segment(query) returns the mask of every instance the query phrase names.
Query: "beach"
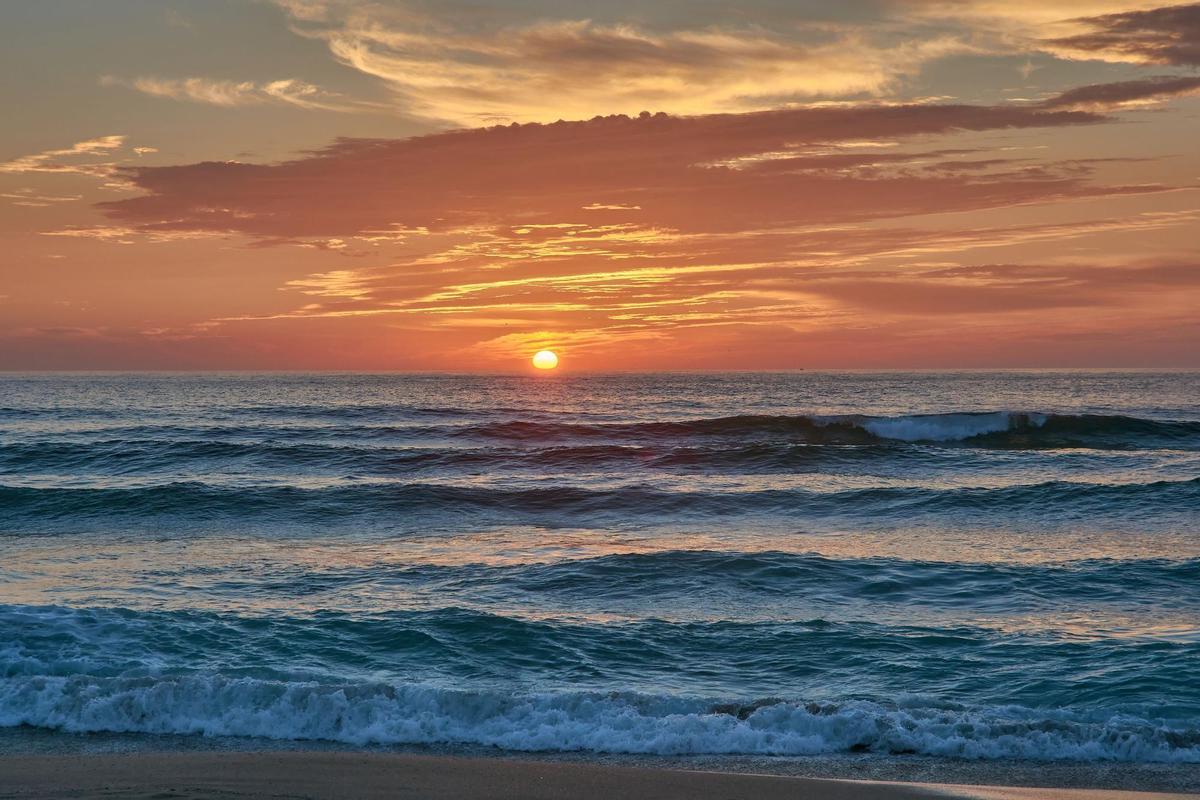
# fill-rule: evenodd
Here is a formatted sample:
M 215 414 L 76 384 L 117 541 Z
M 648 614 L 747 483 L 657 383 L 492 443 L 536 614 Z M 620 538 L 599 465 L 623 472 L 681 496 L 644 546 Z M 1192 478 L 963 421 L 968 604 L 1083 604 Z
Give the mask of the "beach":
M 642 798 L 648 800 L 910 800 L 942 798 L 969 800 L 1165 800 L 1196 795 L 1095 790 L 986 787 L 872 782 L 626 767 L 605 765 L 416 755 L 309 752 L 237 752 L 97 755 L 37 755 L 0 757 L 0 798 L 128 798 L 142 800 L 309 798 L 316 800 L 408 800 L 498 800 L 505 797 L 529 800 Z

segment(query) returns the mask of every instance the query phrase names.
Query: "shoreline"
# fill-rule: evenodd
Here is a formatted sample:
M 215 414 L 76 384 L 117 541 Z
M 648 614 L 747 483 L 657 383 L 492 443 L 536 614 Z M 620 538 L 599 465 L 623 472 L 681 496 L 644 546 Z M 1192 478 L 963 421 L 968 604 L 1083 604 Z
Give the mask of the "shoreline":
M 132 798 L 140 800 L 215 797 L 243 800 L 274 798 L 347 799 L 404 798 L 478 800 L 500 798 L 606 800 L 623 797 L 702 800 L 765 800 L 805 798 L 812 800 L 1064 800 L 1178 800 L 1199 795 L 1098 789 L 1040 788 L 929 783 L 901 783 L 634 766 L 602 763 L 395 753 L 302 750 L 268 751 L 148 752 L 112 754 L 0 755 L 0 798 Z
M 523 751 L 468 744 L 352 745 L 340 742 L 195 735 L 101 732 L 76 732 L 20 726 L 0 729 L 0 764 L 22 758 L 73 758 L 86 760 L 107 757 L 208 756 L 294 754 L 313 757 L 329 754 L 342 758 L 355 756 L 410 757 L 508 763 L 556 765 L 769 776 L 830 781 L 864 781 L 910 785 L 989 786 L 1086 790 L 1091 792 L 1136 791 L 1200 797 L 1200 763 L 1088 761 L 1043 761 L 1000 759 L 979 760 L 932 756 L 869 753 L 837 753 L 802 756 L 715 754 L 667 755 L 608 753 L 592 751 Z

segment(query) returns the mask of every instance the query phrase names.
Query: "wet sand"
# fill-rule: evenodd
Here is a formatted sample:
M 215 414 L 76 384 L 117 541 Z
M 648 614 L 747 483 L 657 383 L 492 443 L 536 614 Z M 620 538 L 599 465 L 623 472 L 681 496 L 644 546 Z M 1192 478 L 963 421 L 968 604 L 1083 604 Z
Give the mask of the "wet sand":
M 169 800 L 192 798 L 299 800 L 417 799 L 444 800 L 552 799 L 609 800 L 636 798 L 655 800 L 915 800 L 919 798 L 973 798 L 977 800 L 1163 800 L 1197 795 L 1066 789 L 1041 789 L 888 783 L 551 762 L 418 755 L 299 751 L 295 752 L 235 752 L 0 756 L 0 798 L 49 798 Z

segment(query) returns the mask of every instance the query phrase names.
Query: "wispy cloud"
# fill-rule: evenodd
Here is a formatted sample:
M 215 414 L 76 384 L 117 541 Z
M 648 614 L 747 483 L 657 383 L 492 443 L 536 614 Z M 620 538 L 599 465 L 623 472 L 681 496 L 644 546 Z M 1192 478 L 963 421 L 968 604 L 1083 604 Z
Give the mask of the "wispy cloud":
M 126 245 L 132 245 L 140 242 L 153 243 L 161 243 L 206 238 L 219 235 L 201 231 L 186 231 L 156 230 L 152 228 L 134 228 L 123 226 L 110 226 L 102 225 L 90 227 L 69 227 L 57 230 L 43 231 L 39 235 L 79 239 L 89 239 Z
M 1200 66 L 1200 3 L 1128 11 L 1078 19 L 1074 22 L 1083 30 L 1076 33 L 1047 40 L 1045 46 L 1061 57 L 1147 64 Z
M 0 197 L 9 200 L 12 205 L 28 207 L 48 207 L 62 203 L 75 202 L 82 199 L 82 195 L 77 194 L 67 195 L 56 195 L 41 193 L 29 188 L 20 188 L 13 191 L 0 193 Z
M 1200 60 L 1200 4 L 1161 7 L 1161 0 L 881 0 L 870 18 L 832 8 L 817 22 L 810 11 L 769 5 L 755 6 L 757 16 L 772 23 L 750 27 L 711 7 L 698 9 L 683 22 L 606 22 L 561 15 L 571 13 L 482 5 L 450 15 L 434 5 L 385 5 L 359 0 L 276 0 L 300 35 L 324 41 L 337 61 L 383 81 L 396 94 L 398 107 L 407 113 L 470 127 L 496 122 L 574 120 L 615 113 L 635 114 L 645 110 L 691 115 L 758 110 L 808 103 L 895 97 L 933 61 L 966 54 L 1026 56 L 1025 80 L 1035 68 L 1027 56 L 1041 52 L 1063 58 L 1188 65 Z
M 919 18 L 932 19 L 959 19 L 1006 24 L 1019 25 L 1028 30 L 1081 17 L 1121 13 L 1157 8 L 1163 0 L 885 0 L 896 16 L 902 17 L 915 15 Z
M 647 109 L 686 114 L 765 109 L 804 99 L 881 94 L 934 60 L 976 49 L 965 37 L 932 34 L 878 43 L 862 29 L 832 25 L 806 27 L 797 21 L 779 28 L 712 26 L 660 30 L 629 24 L 605 24 L 586 19 L 515 19 L 482 27 L 465 25 L 453 15 L 420 15 L 409 9 L 385 9 L 369 3 L 308 3 L 279 0 L 301 34 L 325 41 L 333 55 L 342 63 L 387 82 L 409 113 L 471 126 L 494 121 L 546 121 L 588 118 L 597 114 L 634 113 Z
M 1039 106 L 1049 109 L 1069 109 L 1093 111 L 1104 111 L 1125 108 L 1155 105 L 1174 97 L 1200 94 L 1200 77 L 1155 76 L 1143 79 L 1090 85 L 1077 87 L 1043 101 Z
M 848 270 L 827 278 L 806 281 L 800 291 L 851 304 L 859 309 L 900 314 L 997 315 L 1017 311 L 1075 308 L 1127 307 L 1137 294 L 1200 290 L 1200 264 L 1190 262 L 1112 266 L 1091 264 L 1043 265 L 976 265 L 914 270 L 888 275 Z
M 379 105 L 346 98 L 337 93 L 326 91 L 313 84 L 296 79 L 283 79 L 264 82 L 223 80 L 198 77 L 181 78 L 141 77 L 126 79 L 104 75 L 100 80 L 102 86 L 121 86 L 131 88 L 149 95 L 181 101 L 188 101 L 230 108 L 259 105 L 286 105 L 304 109 L 343 112 L 378 110 Z
M 127 137 L 123 135 L 109 135 L 78 142 L 66 148 L 48 150 L 0 163 L 0 173 L 70 173 L 104 177 L 108 177 L 112 172 L 116 162 L 108 161 L 98 163 L 93 160 L 83 160 L 100 156 L 109 157 L 124 145 Z

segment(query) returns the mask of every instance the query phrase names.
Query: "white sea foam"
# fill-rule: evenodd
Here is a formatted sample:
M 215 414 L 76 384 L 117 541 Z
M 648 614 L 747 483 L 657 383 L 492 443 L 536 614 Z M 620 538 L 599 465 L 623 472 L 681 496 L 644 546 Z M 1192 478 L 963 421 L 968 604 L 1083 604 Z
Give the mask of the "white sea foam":
M 903 441 L 955 441 L 986 434 L 1002 432 L 1025 426 L 1041 427 L 1046 421 L 1045 415 L 1007 412 L 994 413 L 919 415 L 888 418 L 871 418 L 860 423 L 862 428 L 879 437 Z
M 202 675 L 151 678 L 25 676 L 0 678 L 0 726 L 26 725 L 76 732 L 131 732 L 242 736 L 368 744 L 476 744 L 526 751 L 582 750 L 611 753 L 812 755 L 867 748 L 874 752 L 923 754 L 978 759 L 1017 758 L 1044 760 L 1200 763 L 1200 730 L 1134 716 L 1006 707 L 977 708 L 933 705 L 919 697 L 889 706 L 859 700 L 822 706 L 788 703 L 770 704 L 743 715 L 715 712 L 712 705 L 698 700 L 619 693 L 562 692 L 518 695 L 454 690 L 415 685 L 360 684 L 339 686 Z

